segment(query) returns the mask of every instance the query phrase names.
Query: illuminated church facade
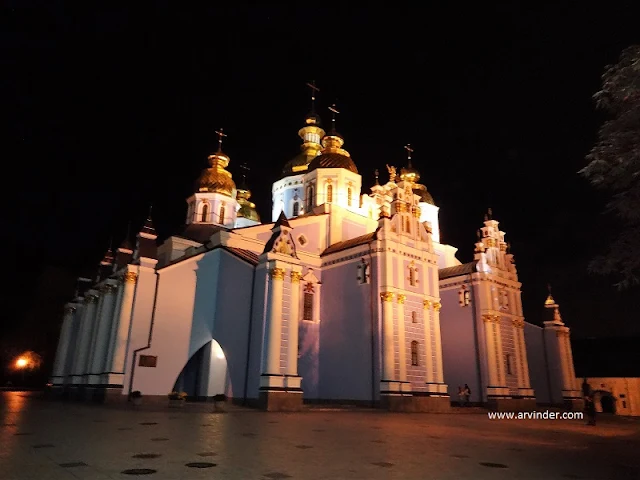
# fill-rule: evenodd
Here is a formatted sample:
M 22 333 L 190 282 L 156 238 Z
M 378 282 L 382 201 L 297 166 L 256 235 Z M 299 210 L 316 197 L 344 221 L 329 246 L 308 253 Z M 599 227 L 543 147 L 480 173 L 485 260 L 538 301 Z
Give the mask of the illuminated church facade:
M 230 159 L 220 147 L 195 183 L 194 193 L 188 198 L 184 229 L 160 243 L 150 216 L 137 235 L 134 247 L 125 241 L 114 254 L 109 250 L 102 261 L 98 278 L 90 281 L 66 307 L 51 383 L 54 389 L 73 395 L 98 399 L 126 399 L 134 390 L 149 398 L 165 398 L 170 391 L 183 391 L 193 398 L 208 398 L 223 393 L 235 402 L 275 410 L 298 410 L 304 402 L 338 402 L 372 405 L 399 411 L 446 411 L 458 397 L 458 386 L 469 384 L 472 402 L 499 408 L 527 409 L 538 403 L 566 403 L 578 398 L 567 328 L 561 321 L 556 304 L 549 302 L 557 316 L 542 328 L 524 321 L 516 266 L 497 222 L 488 215 L 480 229 L 473 262 L 461 264 L 455 256 L 457 248 L 440 242 L 438 223 L 439 210 L 411 162 L 411 148 L 405 168 L 388 167 L 388 180 L 362 193 L 362 179 L 341 135 L 335 130 L 335 113 L 328 134 L 321 126 L 319 115 L 311 111 L 299 132 L 302 142 L 301 153 L 285 165 L 282 178 L 272 185 L 272 222 L 261 222 L 246 186 L 238 188 L 227 169 Z

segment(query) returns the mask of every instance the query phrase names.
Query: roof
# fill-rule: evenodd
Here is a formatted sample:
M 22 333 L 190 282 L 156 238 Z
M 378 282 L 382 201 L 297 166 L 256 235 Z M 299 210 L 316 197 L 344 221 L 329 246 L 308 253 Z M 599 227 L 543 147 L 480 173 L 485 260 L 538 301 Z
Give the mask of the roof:
M 346 169 L 354 173 L 358 173 L 356 165 L 350 157 L 339 153 L 330 152 L 324 153 L 314 158 L 308 166 L 308 171 L 310 172 L 319 168 L 341 168 Z
M 225 246 L 224 249 L 234 254 L 240 258 L 247 261 L 253 265 L 257 265 L 259 261 L 259 257 L 258 254 L 249 250 L 238 248 Z
M 357 237 L 344 241 L 335 243 L 324 250 L 321 254 L 321 256 L 327 255 L 351 248 L 361 245 L 367 244 L 376 239 L 376 231 Z
M 466 275 L 477 272 L 476 266 L 477 262 L 473 261 L 464 264 L 445 268 L 439 270 L 439 279 L 441 280 L 445 279 L 459 276 Z
M 204 244 L 209 240 L 214 233 L 223 230 L 227 230 L 226 228 L 219 225 L 194 223 L 185 226 L 181 232 L 177 236 L 181 237 Z

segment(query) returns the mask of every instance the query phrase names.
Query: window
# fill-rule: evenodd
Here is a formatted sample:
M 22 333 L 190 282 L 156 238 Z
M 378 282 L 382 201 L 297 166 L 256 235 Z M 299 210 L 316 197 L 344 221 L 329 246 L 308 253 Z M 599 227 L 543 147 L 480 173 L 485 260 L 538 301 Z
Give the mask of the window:
M 303 320 L 312 321 L 313 319 L 313 306 L 314 294 L 310 292 L 304 292 L 303 309 Z
M 416 286 L 417 282 L 416 277 L 416 268 L 413 264 L 409 266 L 409 277 L 408 279 L 411 286 Z
M 469 306 L 470 302 L 470 291 L 468 290 L 466 285 L 463 285 L 459 291 L 458 293 L 459 295 L 459 303 L 461 307 Z
M 308 212 L 312 210 L 313 204 L 314 189 L 312 185 L 309 185 L 307 189 L 307 193 L 306 204 L 307 204 L 306 211 Z
M 347 202 L 348 206 L 351 206 L 352 204 L 352 189 L 349 187 L 347 190 Z
M 503 304 L 503 308 L 504 310 L 508 310 L 509 308 L 509 294 L 507 290 L 505 290 L 501 293 L 503 293 L 503 299 L 502 297 Z
M 405 228 L 406 232 L 410 233 L 411 231 L 411 220 L 409 216 L 408 215 L 405 219 Z
M 507 374 L 512 374 L 511 363 L 511 356 L 510 354 L 506 354 L 506 359 L 505 357 L 506 362 L 506 366 Z
M 139 359 L 139 363 L 138 365 L 142 367 L 146 367 L 155 368 L 157 365 L 157 356 L 144 355 L 140 355 Z
M 358 265 L 358 275 L 357 279 L 360 284 L 367 284 L 369 283 L 370 275 L 370 264 L 363 259 L 360 265 Z
M 225 216 L 225 206 L 223 203 L 220 207 L 219 216 L 219 222 L 220 224 L 224 224 Z
M 299 214 L 299 204 L 298 202 L 294 202 L 293 207 L 293 216 L 298 216 Z
M 413 311 L 411 313 L 412 319 L 412 323 L 416 323 L 418 322 L 417 317 L 417 312 Z
M 412 366 L 417 366 L 419 365 L 418 360 L 418 342 L 416 341 L 412 341 L 411 344 L 411 362 Z
M 208 220 L 209 208 L 209 204 L 205 202 L 202 208 L 201 221 L 203 222 L 207 222 Z
M 327 203 L 331 203 L 333 199 L 333 189 L 331 184 L 327 185 L 326 196 L 326 201 Z
M 300 234 L 297 239 L 299 244 L 302 246 L 303 246 L 309 242 L 304 234 Z
M 464 292 L 464 305 L 467 306 L 470 304 L 470 293 L 468 290 Z

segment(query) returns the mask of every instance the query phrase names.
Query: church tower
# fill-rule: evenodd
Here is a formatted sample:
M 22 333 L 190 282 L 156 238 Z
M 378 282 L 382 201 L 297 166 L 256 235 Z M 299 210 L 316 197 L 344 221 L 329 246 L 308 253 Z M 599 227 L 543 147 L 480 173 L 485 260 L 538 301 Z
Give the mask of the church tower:
M 219 137 L 218 141 L 219 145 L 217 152 L 208 156 L 209 167 L 204 169 L 196 182 L 194 194 L 187 199 L 188 209 L 186 224 L 210 224 L 233 227 L 235 223 L 237 207 L 236 194 L 236 187 L 231 174 L 226 168 L 231 160 L 222 150 L 222 145 L 224 134 L 221 128 L 217 133 Z
M 309 213 L 314 207 L 324 204 L 338 205 L 348 210 L 359 212 L 360 208 L 361 177 L 348 151 L 344 149 L 344 138 L 335 130 L 336 116 L 339 112 L 334 105 L 328 109 L 332 112 L 332 123 L 330 132 L 321 140 L 323 148 L 320 154 L 312 160 L 304 177 L 304 185 L 305 211 Z
M 326 133 L 321 127 L 321 120 L 315 111 L 315 95 L 319 90 L 314 83 L 306 84 L 311 90 L 311 110 L 304 120 L 304 126 L 299 130 L 298 135 L 302 139 L 301 152 L 286 164 L 283 170 L 283 178 L 272 185 L 272 221 L 276 222 L 282 212 L 289 218 L 296 217 L 305 213 L 305 204 L 304 191 L 302 187 L 303 177 L 313 159 L 319 155 L 322 149 L 321 140 Z
M 544 343 L 547 355 L 549 380 L 551 388 L 550 395 L 553 403 L 562 404 L 572 409 L 580 409 L 582 405 L 581 393 L 577 387 L 577 380 L 575 375 L 571 344 L 570 343 L 570 329 L 566 327 L 561 317 L 559 307 L 552 296 L 549 288 L 549 294 L 545 302 Z
M 420 172 L 412 166 L 412 154 L 413 150 L 410 145 L 405 145 L 408 154 L 407 167 L 401 169 L 400 180 L 411 184 L 413 193 L 419 196 L 418 206 L 419 218 L 420 223 L 429 222 L 430 226 L 432 241 L 440 243 L 438 212 L 440 208 L 435 205 L 433 198 L 425 185 L 418 183 L 420 180 Z
M 235 225 L 236 228 L 260 224 L 260 218 L 257 212 L 255 204 L 249 200 L 252 194 L 247 185 L 246 180 L 246 176 L 244 173 L 243 175 L 241 187 L 237 189 L 237 193 L 236 197 L 237 203 L 237 211 Z M 241 168 L 248 170 L 247 165 L 241 165 Z

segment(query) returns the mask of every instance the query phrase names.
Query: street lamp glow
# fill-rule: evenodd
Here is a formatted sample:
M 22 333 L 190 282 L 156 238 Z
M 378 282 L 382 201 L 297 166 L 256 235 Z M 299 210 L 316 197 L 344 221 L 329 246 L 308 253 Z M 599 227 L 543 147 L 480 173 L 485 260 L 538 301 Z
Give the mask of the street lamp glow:
M 16 365 L 18 368 L 22 368 L 26 367 L 28 363 L 27 359 L 20 357 L 22 358 L 17 359 L 16 364 Z

